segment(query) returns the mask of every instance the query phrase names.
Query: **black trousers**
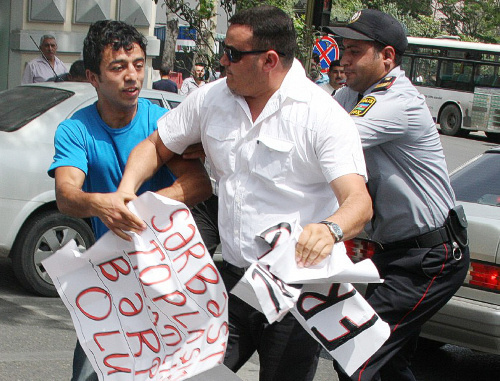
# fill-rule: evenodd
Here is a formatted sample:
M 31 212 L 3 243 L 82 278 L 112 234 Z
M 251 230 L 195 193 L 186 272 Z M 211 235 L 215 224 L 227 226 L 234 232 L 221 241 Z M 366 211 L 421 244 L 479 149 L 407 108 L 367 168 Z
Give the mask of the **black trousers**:
M 381 277 L 385 279 L 383 283 L 370 285 L 367 290 L 366 299 L 383 320 L 389 324 L 391 329 L 390 337 L 378 351 L 349 378 L 334 361 L 334 366 L 339 376 L 339 380 L 380 381 L 414 381 L 415 379 L 409 367 L 422 325 L 434 315 L 439 309 L 445 305 L 463 283 L 469 267 L 469 248 L 462 249 L 460 260 L 458 253 L 454 253 L 450 244 L 442 244 L 433 248 L 396 249 L 375 254 L 373 260 L 380 273 Z
M 229 298 L 229 335 L 224 364 L 234 372 L 238 371 L 257 350 L 260 366 L 259 381 L 313 381 L 319 360 L 320 344 L 308 334 L 290 312 L 279 322 L 268 324 L 265 315 L 230 293 Z M 228 291 L 233 288 L 241 277 L 230 270 L 223 267 L 220 271 L 226 287 Z
M 217 247 L 220 243 L 220 239 L 218 227 L 218 197 L 213 194 L 210 198 L 203 202 L 202 202 L 191 208 L 191 212 L 204 242 L 211 256 L 215 253 Z

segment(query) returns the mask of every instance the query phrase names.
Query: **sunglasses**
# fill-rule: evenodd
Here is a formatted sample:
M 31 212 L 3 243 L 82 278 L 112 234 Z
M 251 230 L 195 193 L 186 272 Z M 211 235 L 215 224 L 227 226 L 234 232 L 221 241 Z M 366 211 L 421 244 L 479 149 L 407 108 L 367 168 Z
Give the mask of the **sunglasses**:
M 244 55 L 253 54 L 260 54 L 265 53 L 273 49 L 262 50 L 258 50 L 242 51 L 238 50 L 234 47 L 228 46 L 223 42 L 222 41 L 222 45 L 224 53 L 226 54 L 228 58 L 231 63 L 236 63 L 240 61 Z M 285 56 L 285 54 L 281 52 L 276 51 L 277 55 Z

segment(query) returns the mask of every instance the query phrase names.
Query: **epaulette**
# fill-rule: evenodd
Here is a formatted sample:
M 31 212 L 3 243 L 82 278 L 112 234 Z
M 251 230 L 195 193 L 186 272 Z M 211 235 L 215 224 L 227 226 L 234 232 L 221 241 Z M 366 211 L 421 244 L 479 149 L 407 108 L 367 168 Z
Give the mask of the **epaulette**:
M 371 92 L 374 92 L 386 90 L 390 88 L 395 81 L 396 80 L 396 76 L 390 76 L 383 78 L 373 89 Z

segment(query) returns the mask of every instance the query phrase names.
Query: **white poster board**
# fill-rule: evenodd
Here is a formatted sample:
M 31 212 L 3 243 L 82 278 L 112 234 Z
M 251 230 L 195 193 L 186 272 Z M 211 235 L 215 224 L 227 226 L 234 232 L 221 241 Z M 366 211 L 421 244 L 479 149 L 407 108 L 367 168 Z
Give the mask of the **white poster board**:
M 188 209 L 182 204 L 152 193 L 146 193 L 129 204 L 130 209 L 144 220 L 148 227 L 141 235 L 133 234 L 133 242 L 127 242 L 109 232 L 85 253 L 79 253 L 74 243 L 68 245 L 44 261 L 44 266 L 50 275 L 70 313 L 79 339 L 100 380 L 183 380 L 208 370 L 223 362 L 228 334 L 227 313 L 228 297 L 220 276 L 204 244 Z

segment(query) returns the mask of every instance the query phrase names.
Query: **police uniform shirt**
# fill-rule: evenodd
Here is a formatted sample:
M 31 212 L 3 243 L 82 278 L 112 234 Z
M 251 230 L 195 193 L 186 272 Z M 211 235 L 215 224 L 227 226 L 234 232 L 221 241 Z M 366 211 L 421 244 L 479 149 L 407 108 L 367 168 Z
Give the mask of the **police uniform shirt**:
M 383 243 L 393 242 L 418 235 L 442 226 L 450 208 L 454 207 L 454 195 L 449 182 L 447 167 L 438 132 L 425 102 L 424 96 L 420 94 L 406 77 L 403 70 L 399 66 L 390 72 L 386 77 L 366 90 L 361 101 L 357 102 L 358 93 L 345 86 L 336 93 L 335 98 L 351 115 L 356 124 L 362 141 L 369 178 L 368 187 L 373 200 L 375 216 L 367 230 L 373 239 Z

